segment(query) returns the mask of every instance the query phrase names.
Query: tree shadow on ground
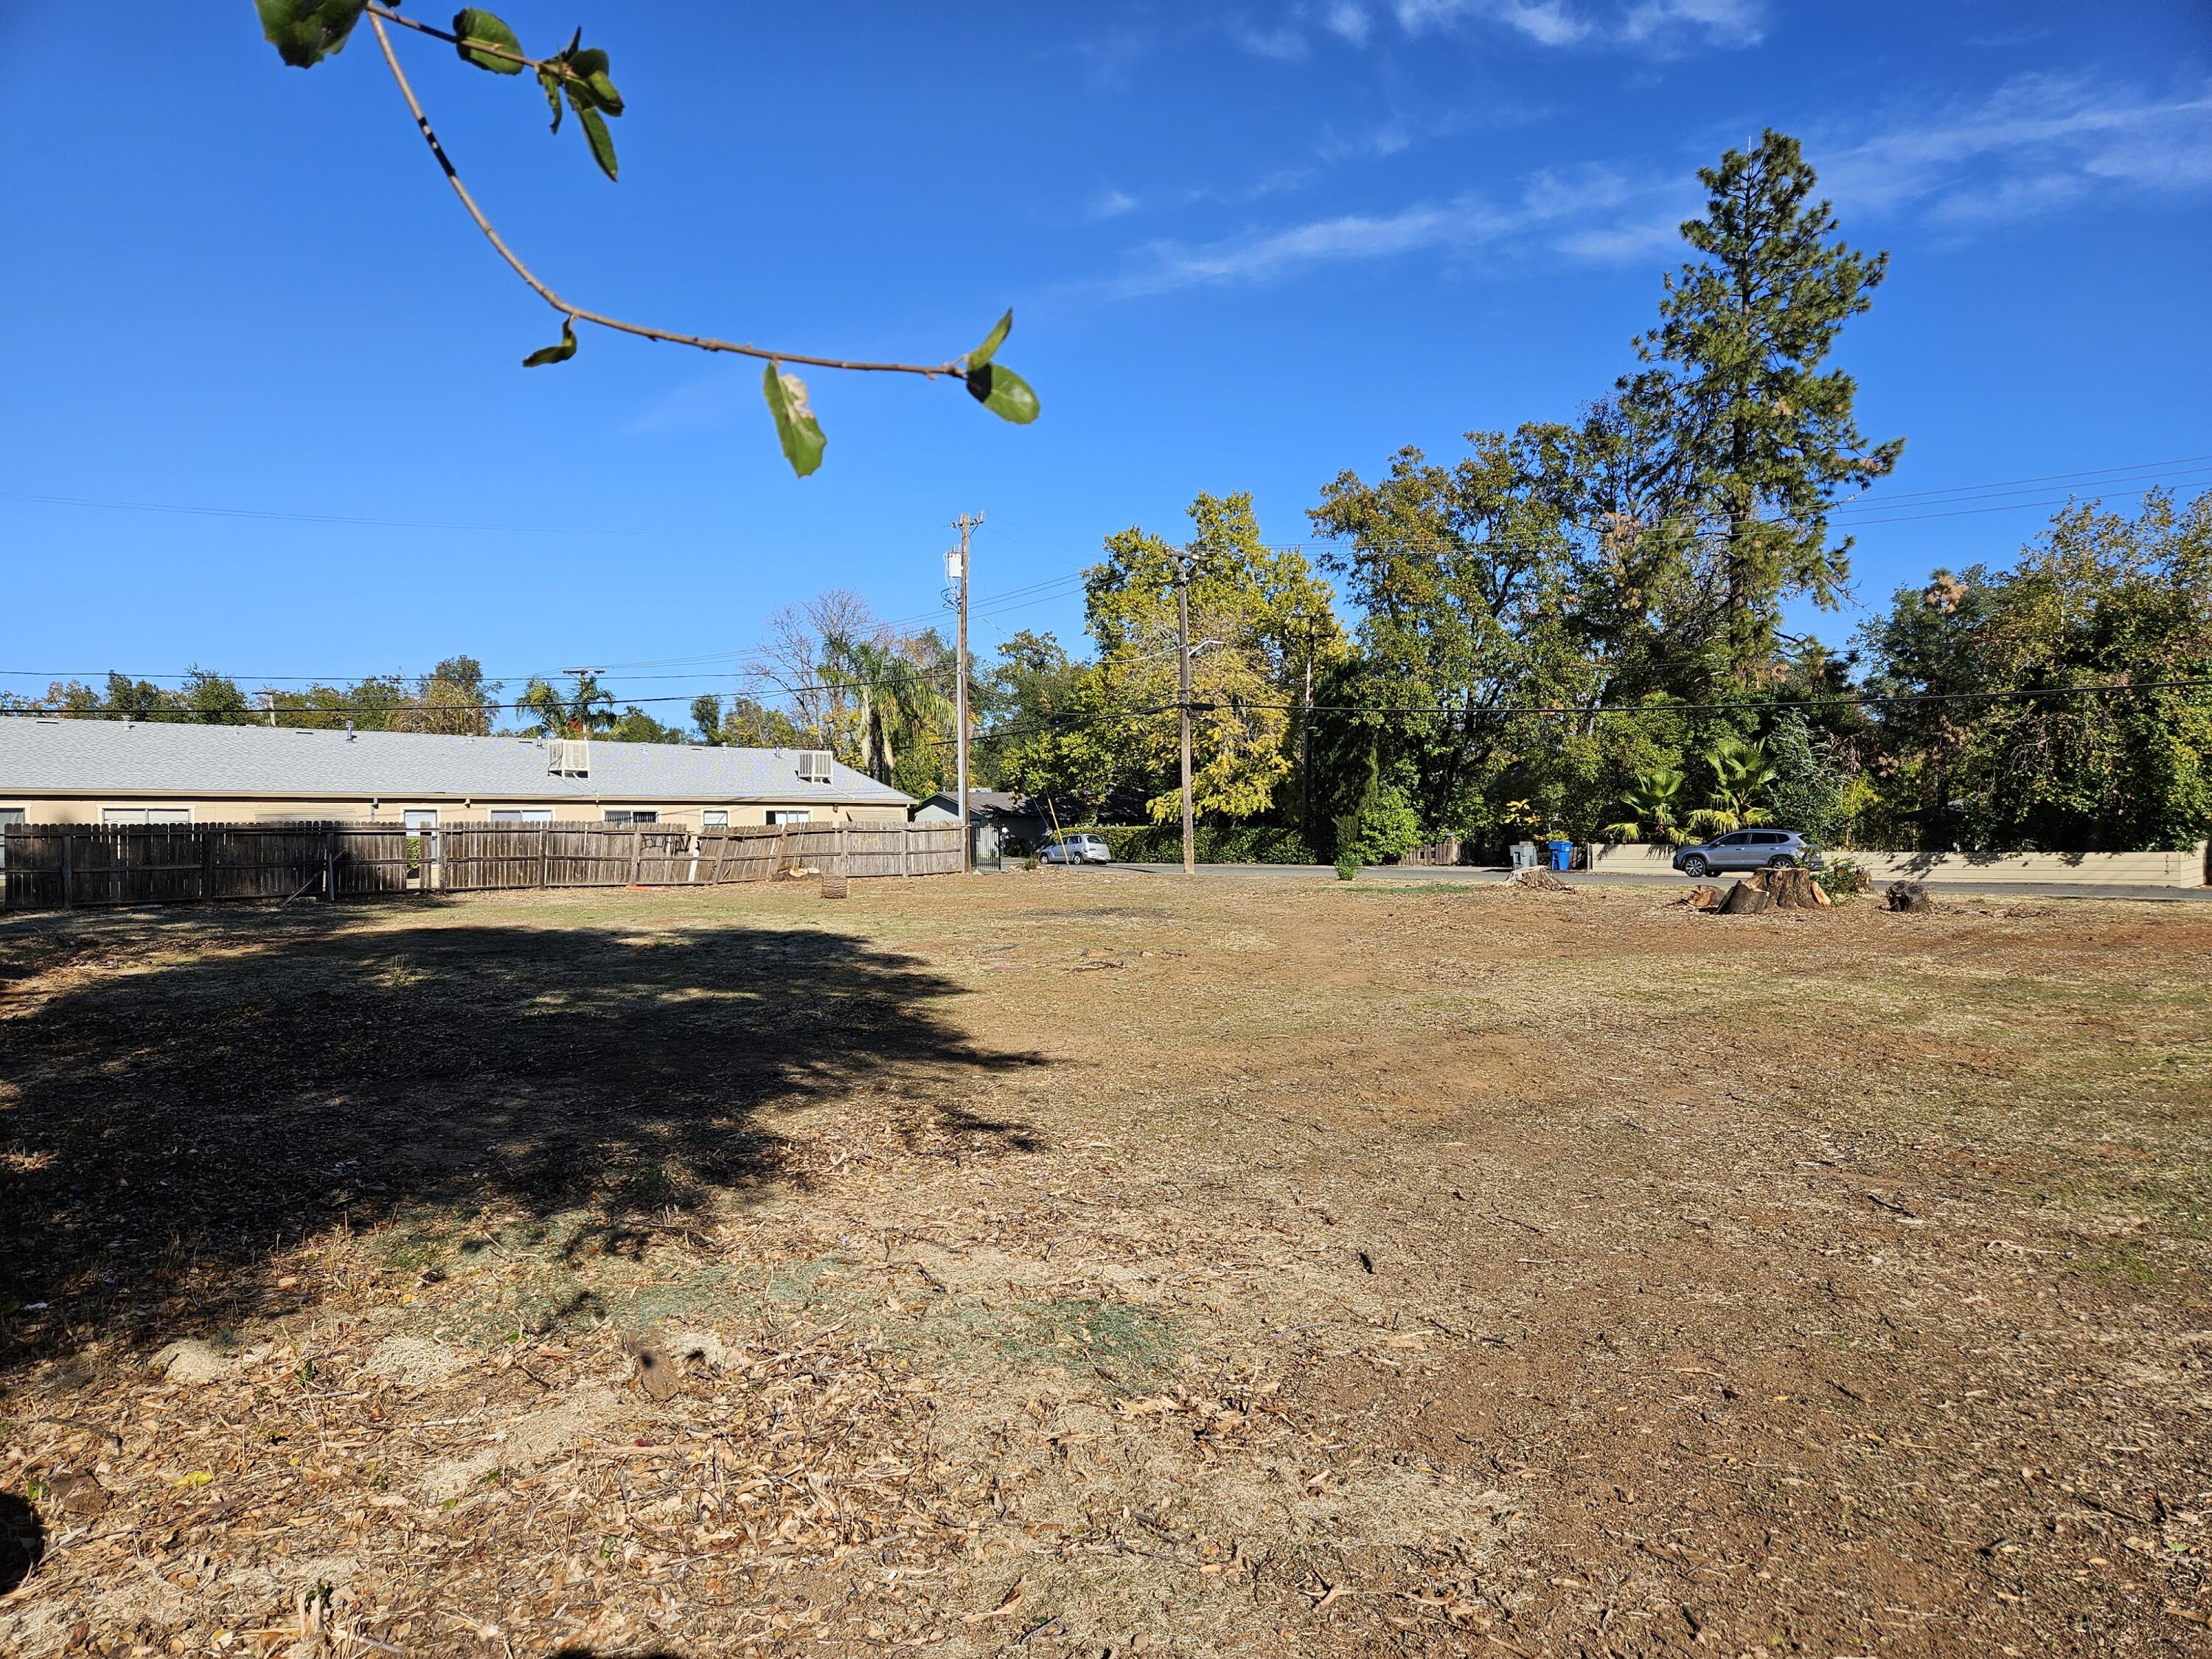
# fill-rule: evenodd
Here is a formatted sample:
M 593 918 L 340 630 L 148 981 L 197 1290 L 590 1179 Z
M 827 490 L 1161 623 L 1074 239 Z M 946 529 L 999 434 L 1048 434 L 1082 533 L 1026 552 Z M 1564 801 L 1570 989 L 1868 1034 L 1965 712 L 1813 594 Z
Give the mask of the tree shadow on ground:
M 58 922 L 3 942 L 0 1007 L 0 1371 L 79 1351 L 94 1339 L 134 1345 L 213 1334 L 308 1304 L 309 1294 L 270 1277 L 273 1252 L 319 1235 L 404 1219 L 450 1231 L 562 1217 L 551 1250 L 632 1252 L 713 1196 L 805 1183 L 831 1154 L 818 1135 L 787 1133 L 797 1109 L 831 1102 L 847 1109 L 837 1155 L 964 1158 L 1030 1146 L 1029 1132 L 973 1109 L 994 1075 L 1043 1062 L 976 1046 L 933 1006 L 957 988 L 918 959 L 823 929 L 735 925 L 639 932 L 612 924 L 488 925 L 448 911 L 403 927 L 360 926 L 327 912 L 313 919 L 185 912 Z
M 0 1493 L 0 1596 L 5 1596 L 27 1578 L 44 1555 L 44 1536 L 41 1523 L 28 1501 L 13 1493 Z

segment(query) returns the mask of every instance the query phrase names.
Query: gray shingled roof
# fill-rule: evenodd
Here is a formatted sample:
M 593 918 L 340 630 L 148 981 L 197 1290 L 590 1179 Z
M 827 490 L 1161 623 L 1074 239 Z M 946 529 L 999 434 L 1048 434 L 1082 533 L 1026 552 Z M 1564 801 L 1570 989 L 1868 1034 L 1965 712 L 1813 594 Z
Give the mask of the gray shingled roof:
M 589 776 L 563 776 L 549 772 L 550 744 L 540 738 L 485 738 L 0 715 L 0 801 L 11 795 L 150 794 L 196 796 L 360 797 L 387 799 L 571 798 L 579 799 L 908 805 L 910 798 L 839 763 L 826 784 L 801 781 L 794 750 L 594 741 L 589 746 Z

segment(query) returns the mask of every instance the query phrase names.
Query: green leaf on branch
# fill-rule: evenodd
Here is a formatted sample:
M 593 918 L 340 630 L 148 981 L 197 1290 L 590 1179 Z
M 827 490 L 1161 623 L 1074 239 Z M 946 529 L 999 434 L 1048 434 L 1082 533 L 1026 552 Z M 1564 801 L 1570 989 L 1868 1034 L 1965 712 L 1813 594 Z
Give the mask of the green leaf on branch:
M 990 331 L 981 343 L 969 354 L 966 362 L 971 374 L 989 362 L 1009 334 L 1012 325 L 1013 314 L 1010 307 Z
M 550 131 L 557 135 L 562 119 L 563 109 L 561 95 L 562 77 L 557 70 L 549 68 L 540 68 L 537 72 L 537 77 L 552 114 Z
M 532 368 L 566 361 L 576 355 L 577 339 L 573 328 L 573 319 L 566 319 L 563 323 L 562 338 L 558 343 L 533 351 L 523 360 L 523 367 Z
M 763 379 L 763 391 L 776 426 L 781 449 L 797 477 L 805 477 L 818 469 L 827 441 L 811 409 L 805 386 L 799 376 L 782 374 L 773 361 L 766 368 Z
M 520 73 L 526 65 L 517 60 L 524 55 L 518 38 L 505 21 L 482 8 L 468 7 L 457 13 L 452 23 L 453 33 L 460 37 L 456 48 L 460 58 L 482 70 L 510 76 Z M 477 49 L 489 46 L 514 55 L 511 59 Z
M 577 104 L 578 118 L 586 133 L 594 160 L 611 181 L 617 178 L 617 162 L 610 132 L 599 110 L 587 105 Z
M 265 40 L 275 46 L 287 65 L 305 69 L 342 50 L 349 34 L 366 9 L 368 0 L 255 0 Z
M 573 97 L 580 86 L 588 95 L 589 100 L 607 115 L 618 116 L 623 112 L 623 100 L 610 78 L 608 54 L 597 48 L 579 51 L 565 60 L 570 76 L 569 88 Z
M 1022 378 L 1004 366 L 988 362 L 979 368 L 970 367 L 965 382 L 970 395 L 1002 418 L 1016 423 L 1028 423 L 1036 419 L 1041 408 L 1036 393 Z

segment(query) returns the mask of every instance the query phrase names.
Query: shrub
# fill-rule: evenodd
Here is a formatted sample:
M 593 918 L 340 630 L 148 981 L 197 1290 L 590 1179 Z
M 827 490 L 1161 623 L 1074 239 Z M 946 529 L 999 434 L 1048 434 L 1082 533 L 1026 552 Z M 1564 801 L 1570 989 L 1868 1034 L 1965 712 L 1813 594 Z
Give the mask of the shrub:
M 1847 858 L 1837 858 L 1825 862 L 1818 875 L 1821 885 L 1832 899 L 1842 901 L 1870 890 L 1871 880 L 1869 872 L 1855 861 Z
M 1362 866 L 1358 857 L 1346 854 L 1339 856 L 1335 863 L 1335 869 L 1340 880 L 1349 882 L 1354 879 L 1361 872 Z

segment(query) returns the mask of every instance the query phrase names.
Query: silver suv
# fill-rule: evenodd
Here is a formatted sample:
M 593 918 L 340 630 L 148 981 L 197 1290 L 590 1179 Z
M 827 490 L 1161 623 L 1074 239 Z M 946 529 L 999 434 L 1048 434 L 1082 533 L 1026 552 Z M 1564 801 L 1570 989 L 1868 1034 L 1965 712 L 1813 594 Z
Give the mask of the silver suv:
M 1717 872 L 1800 865 L 1815 870 L 1820 867 L 1820 852 L 1800 832 L 1756 829 L 1735 831 L 1700 844 L 1685 845 L 1674 854 L 1673 866 L 1694 878 Z
M 1072 833 L 1048 837 L 1037 855 L 1041 862 L 1050 864 L 1107 864 L 1113 861 L 1107 842 L 1102 836 Z

